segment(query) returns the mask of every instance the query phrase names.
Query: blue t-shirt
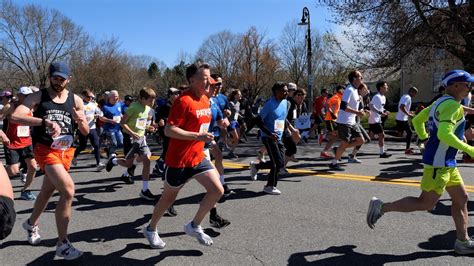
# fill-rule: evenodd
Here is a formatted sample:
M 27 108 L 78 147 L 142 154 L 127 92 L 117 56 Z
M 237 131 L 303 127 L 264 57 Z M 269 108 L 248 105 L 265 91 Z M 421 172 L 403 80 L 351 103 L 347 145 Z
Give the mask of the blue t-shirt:
M 210 100 L 210 104 L 212 115 L 209 130 L 210 133 L 211 131 L 215 137 L 220 136 L 220 130 L 218 126 L 216 125 L 216 121 L 222 120 L 223 119 L 223 115 L 222 113 L 215 97 L 212 97 Z
M 261 110 L 259 115 L 262 119 L 265 126 L 272 132 L 276 133 L 281 141 L 285 126 L 285 120 L 287 116 L 288 110 L 288 103 L 287 99 L 279 101 L 274 97 L 272 96 L 265 104 Z M 260 132 L 264 138 L 267 135 L 263 132 Z
M 217 103 L 221 111 L 224 111 L 224 109 L 230 109 L 228 100 L 226 96 L 224 94 L 220 93 L 215 97 L 214 97 L 217 101 Z
M 113 105 L 109 103 L 106 103 L 103 107 L 103 113 L 105 118 L 116 120 L 114 121 L 120 122 L 122 114 L 122 102 L 118 102 Z M 120 130 L 120 124 L 117 124 L 105 123 L 103 127 L 104 130 L 110 132 L 115 132 Z
M 128 107 L 123 100 L 122 102 L 119 103 L 121 103 L 121 107 L 122 115 L 125 114 L 126 110 Z

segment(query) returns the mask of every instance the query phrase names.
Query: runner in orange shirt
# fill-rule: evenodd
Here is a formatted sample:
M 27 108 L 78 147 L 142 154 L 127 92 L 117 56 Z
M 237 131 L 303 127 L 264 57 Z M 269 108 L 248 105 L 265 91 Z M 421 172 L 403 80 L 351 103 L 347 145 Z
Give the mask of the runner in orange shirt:
M 342 99 L 342 96 L 344 92 L 344 87 L 340 85 L 335 88 L 335 94 L 328 100 L 327 105 L 326 115 L 325 116 L 326 128 L 328 132 L 328 141 L 324 149 L 321 153 L 320 156 L 324 158 L 331 159 L 335 157 L 328 153 L 328 152 L 334 143 L 338 138 L 338 134 L 336 121 L 339 111 Z

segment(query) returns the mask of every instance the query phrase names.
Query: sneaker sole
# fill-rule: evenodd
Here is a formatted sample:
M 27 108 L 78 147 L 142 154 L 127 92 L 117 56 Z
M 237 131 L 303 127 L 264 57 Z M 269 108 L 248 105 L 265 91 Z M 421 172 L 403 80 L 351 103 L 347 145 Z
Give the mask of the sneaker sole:
M 83 254 L 83 252 L 80 252 L 78 256 L 72 257 L 68 257 L 58 254 L 56 254 L 57 257 L 64 258 L 66 260 L 74 260 L 80 258 Z
M 369 204 L 369 208 L 367 213 L 367 217 L 366 217 L 369 228 L 373 229 L 375 228 L 375 224 L 372 223 L 372 219 L 374 214 L 374 210 L 375 200 L 371 200 Z
M 211 246 L 213 243 L 212 239 L 210 243 L 207 243 L 202 240 L 198 238 L 194 232 L 195 231 L 189 232 L 188 233 L 187 226 L 186 224 L 184 227 L 184 229 L 185 233 L 189 236 L 193 237 L 201 244 L 205 246 Z

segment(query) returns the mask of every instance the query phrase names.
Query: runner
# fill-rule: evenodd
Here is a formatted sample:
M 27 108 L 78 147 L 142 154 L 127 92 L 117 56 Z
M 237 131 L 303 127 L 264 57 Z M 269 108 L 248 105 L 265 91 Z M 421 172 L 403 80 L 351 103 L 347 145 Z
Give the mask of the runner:
M 259 115 L 256 117 L 257 124 L 262 131 L 262 141 L 265 146 L 269 156 L 270 160 L 263 162 L 256 163 L 252 161 L 250 163 L 250 176 L 252 180 L 257 180 L 258 169 L 270 169 L 267 179 L 267 183 L 264 187 L 263 191 L 268 194 L 275 195 L 280 195 L 281 191 L 277 187 L 278 178 L 280 171 L 284 166 L 284 155 L 282 139 L 286 126 L 292 128 L 292 134 L 299 134 L 286 119 L 288 114 L 288 107 L 289 103 L 286 99 L 288 94 L 288 89 L 285 83 L 281 82 L 278 82 L 273 85 L 272 90 L 273 95 L 265 104 Z
M 185 233 L 196 238 L 202 244 L 208 246 L 213 244 L 212 238 L 204 232 L 200 224 L 205 216 L 223 195 L 223 187 L 219 180 L 219 174 L 213 165 L 204 157 L 203 150 L 205 143 L 213 140 L 213 134 L 208 132 L 209 124 L 211 120 L 211 113 L 209 99 L 205 94 L 209 92 L 210 86 L 210 67 L 206 64 L 199 65 L 196 63 L 189 66 L 186 70 L 186 77 L 190 85 L 190 89 L 182 94 L 173 104 L 165 130 L 165 134 L 170 137 L 170 141 L 165 163 L 166 163 L 164 190 L 158 202 L 155 206 L 150 223 L 143 228 L 143 233 L 152 248 L 164 248 L 166 244 L 158 235 L 157 226 L 159 220 L 176 199 L 178 193 L 187 181 L 193 178 L 201 184 L 207 191 L 193 220 L 184 226 Z
M 0 240 L 4 239 L 10 235 L 14 226 L 16 219 L 16 213 L 14 207 L 14 196 L 12 186 L 9 178 L 4 168 L 2 163 L 0 161 Z
M 329 151 L 334 143 L 337 141 L 338 137 L 337 123 L 336 122 L 338 116 L 343 94 L 345 89 L 342 85 L 338 85 L 335 90 L 335 94 L 328 100 L 326 113 L 325 117 L 326 129 L 328 133 L 328 141 L 325 146 L 323 150 L 320 154 L 320 157 L 327 159 L 331 159 L 335 157 L 329 153 Z
M 412 131 L 407 118 L 415 116 L 410 110 L 411 108 L 412 98 L 416 96 L 418 89 L 415 87 L 411 87 L 408 92 L 408 93 L 403 95 L 400 100 L 398 105 L 398 109 L 396 117 L 397 128 L 399 136 L 403 136 L 403 132 L 406 132 L 406 144 L 405 155 L 411 155 L 415 153 L 410 147 L 412 135 Z
M 456 154 L 459 149 L 474 157 L 474 147 L 462 142 L 465 121 L 463 109 L 459 102 L 466 96 L 474 79 L 469 73 L 461 70 L 454 70 L 447 73 L 442 80 L 443 84 L 446 88 L 446 94 L 418 114 L 413 120 L 414 127 L 420 139 L 427 140 L 423 157 L 424 169 L 421 184 L 421 193 L 419 197 L 406 197 L 394 202 L 385 203 L 375 197 L 370 201 L 367 217 L 367 222 L 370 228 L 374 228 L 377 221 L 386 213 L 394 211 L 399 212 L 427 211 L 433 209 L 446 189 L 452 199 L 451 214 L 455 224 L 457 237 L 454 246 L 454 251 L 459 254 L 474 254 L 474 241 L 469 238 L 467 230 L 468 214 L 467 206 L 468 196 L 460 173 L 456 166 Z M 426 131 L 425 124 L 428 120 L 429 135 Z
M 321 124 L 324 122 L 323 117 L 325 117 L 325 112 L 327 107 L 328 95 L 328 90 L 326 89 L 322 89 L 321 91 L 321 95 L 315 98 L 313 104 L 312 122 L 312 126 L 310 132 L 312 132 L 315 128 L 316 130 L 316 134 L 318 141 L 319 145 L 323 145 L 322 144 L 324 140 L 324 133 L 322 129 Z
M 6 119 L 3 126 L 6 127 L 6 135 L 9 140 L 9 145 L 4 146 L 5 148 L 5 154 L 7 165 L 7 171 L 10 177 L 20 174 L 20 162 L 23 161 L 26 163 L 27 172 L 20 198 L 26 200 L 36 200 L 36 195 L 28 189 L 30 187 L 36 174 L 37 163 L 34 158 L 31 134 L 30 133 L 30 127 L 28 126 L 18 124 L 11 121 L 11 115 L 16 107 L 12 104 L 6 114 Z M 19 97 L 18 105 L 22 104 L 27 96 L 28 95 L 34 93 L 29 87 L 21 87 L 18 91 L 18 99 Z M 34 116 L 31 112 L 27 116 Z
M 382 121 L 382 117 L 386 117 L 391 113 L 384 108 L 386 103 L 386 99 L 385 94 L 388 92 L 389 88 L 388 84 L 384 81 L 381 81 L 376 84 L 377 94 L 373 96 L 370 104 L 369 127 L 369 133 L 372 137 L 377 134 L 378 138 L 378 141 L 380 153 L 380 158 L 388 158 L 393 155 L 387 153 L 385 149 L 384 142 L 385 135 L 383 126 Z
M 82 251 L 74 248 L 67 238 L 68 224 L 71 218 L 71 208 L 75 192 L 74 183 L 68 172 L 75 151 L 71 146 L 73 142 L 74 126 L 73 119 L 77 122 L 80 132 L 84 135 L 88 135 L 89 131 L 88 124 L 84 114 L 83 100 L 66 89 L 71 79 L 69 68 L 65 63 L 59 62 L 50 64 L 49 73 L 50 87 L 29 95 L 22 104 L 17 107 L 12 115 L 11 120 L 17 124 L 33 126 L 34 155 L 45 175 L 41 189 L 35 202 L 33 211 L 30 217 L 23 224 L 23 228 L 28 232 L 28 242 L 33 245 L 38 244 L 41 240 L 39 233 L 39 218 L 56 189 L 59 193 L 59 199 L 56 210 L 56 222 L 58 233 L 58 242 L 56 248 L 56 256 L 62 257 L 68 260 L 76 259 L 82 255 Z M 34 117 L 27 116 L 34 110 Z
M 127 134 L 123 128 L 121 128 L 121 130 L 123 137 L 123 147 L 124 155 L 127 155 L 130 150 L 132 147 L 131 136 Z M 132 166 L 128 167 L 121 176 L 122 180 L 133 183 L 133 181 L 134 173 L 136 168 L 136 164 L 132 164 Z M 121 102 L 122 106 L 121 105 L 122 116 L 124 115 L 127 109 L 132 103 L 135 99 L 130 95 L 126 95 L 123 102 Z
M 337 119 L 338 135 L 341 142 L 336 152 L 335 157 L 329 166 L 332 170 L 342 170 L 342 167 L 338 163 L 347 148 L 359 146 L 363 144 L 364 140 L 362 137 L 360 129 L 356 122 L 356 116 L 364 117 L 365 113 L 364 110 L 358 110 L 360 99 L 360 97 L 357 90 L 362 83 L 363 77 L 360 71 L 354 70 L 349 73 L 348 78 L 350 83 L 345 90 L 342 98 L 340 110 Z
M 231 92 L 229 96 L 229 109 L 231 113 L 228 118 L 230 124 L 227 128 L 227 131 L 231 138 L 230 141 L 230 149 L 227 157 L 230 159 L 238 158 L 239 157 L 234 153 L 235 149 L 238 144 L 240 140 L 240 136 L 239 134 L 240 130 L 240 126 L 238 120 L 241 119 L 240 110 L 240 100 L 242 96 L 240 90 L 234 88 Z
M 103 116 L 102 112 L 94 101 L 95 97 L 91 90 L 87 89 L 82 92 L 83 97 L 85 117 L 86 117 L 89 127 L 89 135 L 82 135 L 79 131 L 79 147 L 75 151 L 73 160 L 71 165 L 77 165 L 77 157 L 82 151 L 86 149 L 87 145 L 88 138 L 93 148 L 94 155 L 96 162 L 96 170 L 99 171 L 103 170 L 105 168 L 105 164 L 100 161 L 99 136 L 96 129 L 96 118 Z
M 121 131 L 120 122 L 122 118 L 122 105 L 119 101 L 119 96 L 118 91 L 112 90 L 107 94 L 108 102 L 103 105 L 102 110 L 104 115 L 98 118 L 104 122 L 103 129 L 105 135 L 110 145 L 107 148 L 107 157 L 110 159 L 114 154 L 116 157 L 116 150 L 123 147 L 123 136 Z
M 156 94 L 153 89 L 146 87 L 140 90 L 138 102 L 132 103 L 121 120 L 121 125 L 126 133 L 132 137 L 132 147 L 125 158 L 118 159 L 115 154 L 112 154 L 107 163 L 106 169 L 109 173 L 113 167 L 119 164 L 124 167 L 128 168 L 132 166 L 134 162 L 136 153 L 139 156 L 137 160 L 143 163 L 143 168 L 142 172 L 143 184 L 139 196 L 147 200 L 155 200 L 156 196 L 152 194 L 148 187 L 150 178 L 150 162 L 151 152 L 146 141 L 146 137 L 145 132 L 150 129 L 147 126 L 147 121 L 152 119 L 149 116 L 150 110 L 154 103 L 156 96 Z M 127 183 L 133 183 L 133 179 L 132 182 Z

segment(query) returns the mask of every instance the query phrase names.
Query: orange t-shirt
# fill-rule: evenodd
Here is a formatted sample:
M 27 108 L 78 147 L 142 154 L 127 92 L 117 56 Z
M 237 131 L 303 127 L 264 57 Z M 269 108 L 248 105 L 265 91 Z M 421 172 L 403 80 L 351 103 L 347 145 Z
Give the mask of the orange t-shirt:
M 342 100 L 342 95 L 338 93 L 337 93 L 329 99 L 327 104 L 328 108 L 328 109 L 326 112 L 325 120 L 329 121 L 333 121 L 336 120 L 340 107 Z M 330 109 L 334 115 L 333 117 L 329 111 Z
M 180 128 L 186 131 L 197 132 L 208 132 L 212 114 L 211 113 L 209 97 L 205 96 L 197 97 L 192 91 L 187 91 L 181 95 L 178 99 L 176 99 L 171 108 L 167 123 Z M 205 143 L 201 141 L 193 140 L 183 140 L 170 138 L 169 146 L 167 150 L 165 161 L 166 165 L 170 167 L 177 168 L 193 167 L 199 164 L 204 158 L 203 150 Z

